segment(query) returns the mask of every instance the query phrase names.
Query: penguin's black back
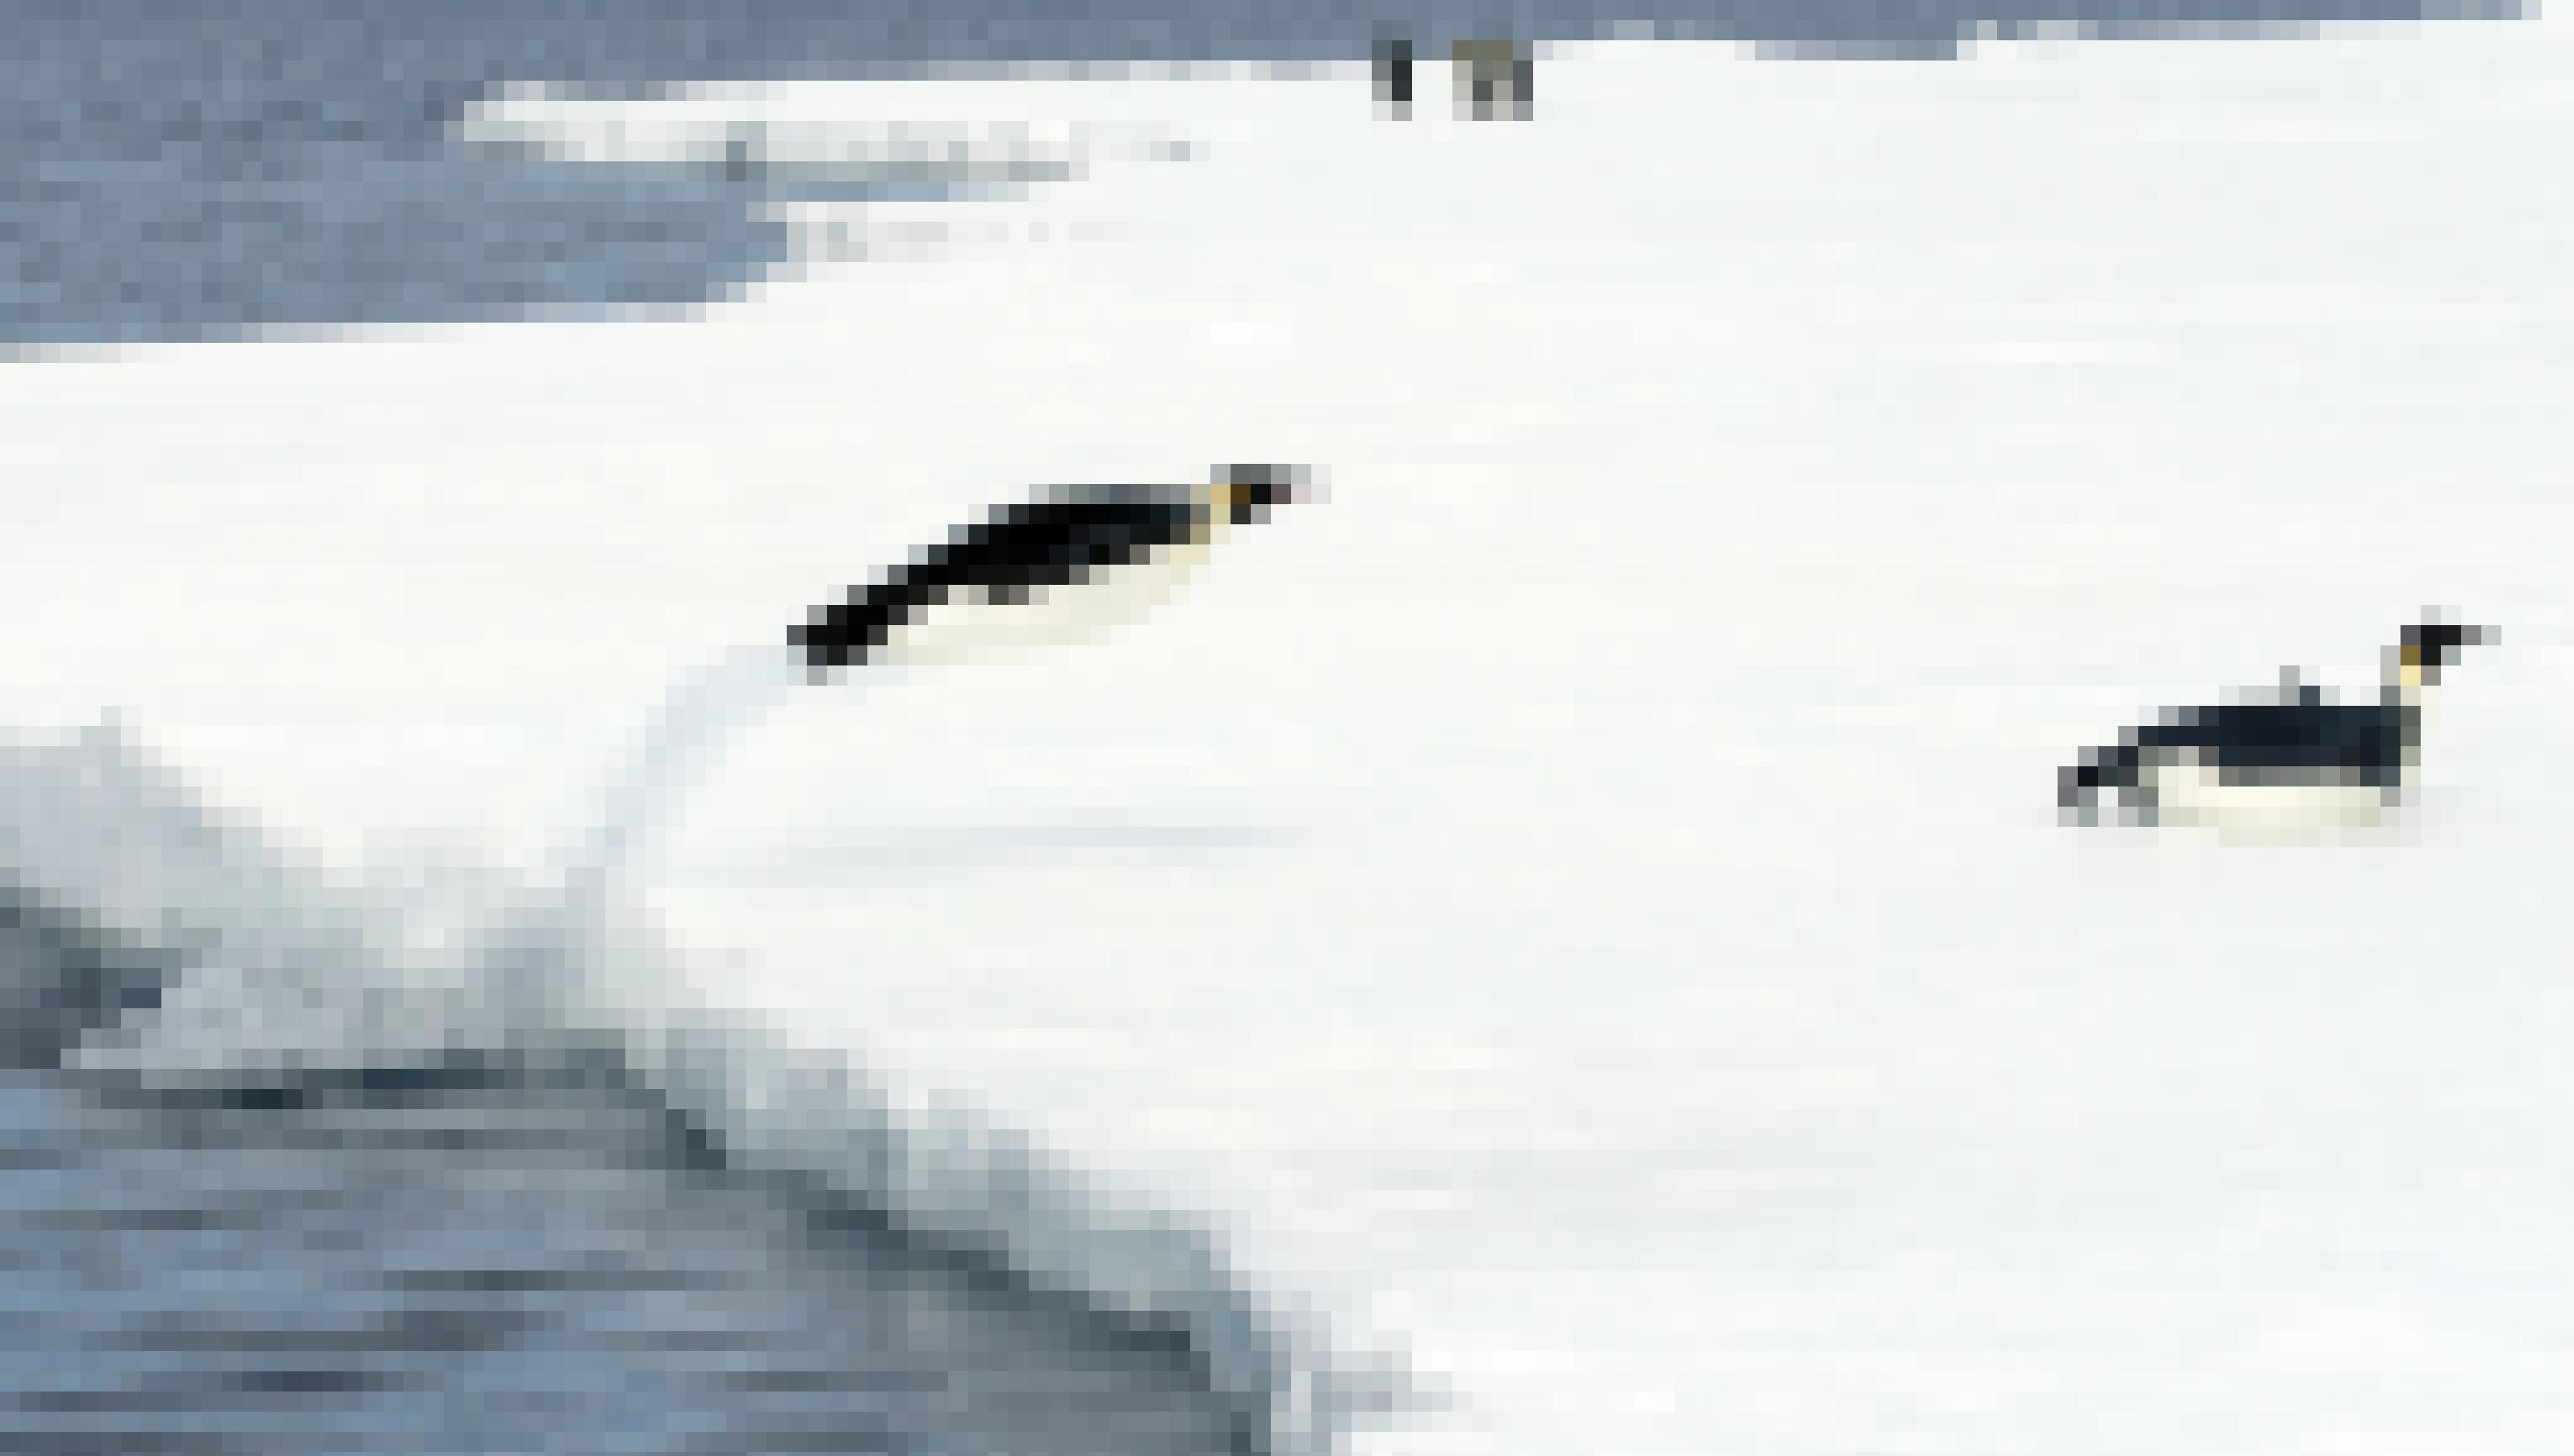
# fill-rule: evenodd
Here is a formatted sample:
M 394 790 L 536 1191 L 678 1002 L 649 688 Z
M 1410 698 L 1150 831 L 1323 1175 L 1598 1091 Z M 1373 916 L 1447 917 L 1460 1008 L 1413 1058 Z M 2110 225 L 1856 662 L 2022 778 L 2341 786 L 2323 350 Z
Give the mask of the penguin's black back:
M 1165 486 L 1116 484 L 1063 489 L 1039 499 L 998 508 L 986 520 L 958 528 L 945 543 L 932 546 L 875 582 L 824 608 L 788 635 L 816 669 L 865 663 L 905 621 L 961 592 L 997 602 L 1023 602 L 1035 591 L 1076 583 L 1141 562 L 1163 548 L 1197 539 L 1210 528 L 1208 506 L 1186 490 Z
M 2133 737 L 2140 750 L 2196 748 L 2222 774 L 2259 779 L 2323 770 L 2347 776 L 2362 784 L 2392 784 L 2401 773 L 2411 710 L 2392 703 L 2367 704 L 2322 702 L 2318 695 L 2301 693 L 2296 700 L 2278 703 L 2254 703 L 2184 710 L 2173 720 L 2139 730 Z

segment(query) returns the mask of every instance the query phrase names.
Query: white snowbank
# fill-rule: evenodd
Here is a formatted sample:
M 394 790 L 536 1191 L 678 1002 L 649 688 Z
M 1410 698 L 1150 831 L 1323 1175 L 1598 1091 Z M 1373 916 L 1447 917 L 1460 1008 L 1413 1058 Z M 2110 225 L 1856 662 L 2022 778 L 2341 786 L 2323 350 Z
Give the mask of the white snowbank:
M 1008 205 L 1049 226 L 782 287 L 689 327 L 558 325 L 135 358 L 18 372 L 0 451 L 65 483 L 20 528 L 47 549 L 0 583 L 13 704 L 120 701 L 233 798 L 323 837 L 331 825 L 556 826 L 650 695 L 724 643 L 767 639 L 817 598 L 1027 481 L 1193 476 L 1217 459 L 1315 461 L 1332 498 L 1242 540 L 1162 621 L 1097 649 L 797 707 L 748 737 L 673 841 L 653 902 L 693 954 L 668 1007 L 628 993 L 627 1019 L 736 1019 L 910 1086 L 966 1088 L 1095 1176 L 1219 1215 L 1235 1265 L 1363 1330 L 1397 1331 L 1466 1404 L 1386 1451 L 2321 1450 L 2463 1432 L 2481 1449 L 2551 1450 L 2561 1395 L 2568 1003 L 2553 968 L 2569 724 L 2562 372 L 2574 142 L 2559 25 L 2270 42 L 1997 48 L 1959 66 L 1766 65 L 1719 46 L 1565 47 L 1541 63 L 1533 124 L 1382 123 L 1362 79 L 812 92 L 780 106 L 866 118 L 1149 118 L 1190 157 L 1101 167 Z M 2283 662 L 2362 687 L 2388 634 L 2429 602 L 2503 627 L 2442 692 L 2416 811 L 2398 833 L 2303 847 L 2064 832 L 2051 812 L 2055 766 L 2153 709 L 2274 681 Z

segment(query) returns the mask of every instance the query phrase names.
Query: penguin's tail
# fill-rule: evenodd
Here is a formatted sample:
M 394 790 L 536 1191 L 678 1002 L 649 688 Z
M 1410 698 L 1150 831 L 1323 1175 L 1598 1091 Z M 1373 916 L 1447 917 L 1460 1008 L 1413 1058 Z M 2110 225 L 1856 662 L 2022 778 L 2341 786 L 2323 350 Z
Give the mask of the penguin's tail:
M 2059 811 L 2080 824 L 2095 822 L 2104 795 L 2130 795 L 2135 790 L 2141 755 L 2138 746 L 2131 742 L 2087 751 L 2079 762 L 2059 770 Z

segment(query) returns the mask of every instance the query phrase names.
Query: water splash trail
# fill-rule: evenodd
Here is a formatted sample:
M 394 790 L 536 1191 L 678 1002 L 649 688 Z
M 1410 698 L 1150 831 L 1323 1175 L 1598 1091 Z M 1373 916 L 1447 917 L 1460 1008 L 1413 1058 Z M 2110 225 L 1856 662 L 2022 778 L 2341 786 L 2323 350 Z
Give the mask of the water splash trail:
M 560 887 L 566 905 L 584 905 L 607 893 L 710 765 L 713 754 L 727 740 L 815 678 L 801 650 L 782 644 L 737 648 L 713 664 L 679 679 L 643 733 L 641 751 L 622 777 L 612 782 L 585 834 L 557 857 L 557 868 L 546 882 Z
M 642 732 L 639 750 L 596 801 L 597 807 L 499 918 L 484 952 L 484 968 L 502 1027 L 539 1038 L 543 1056 L 560 1055 L 570 1047 L 542 1043 L 564 1037 L 579 1042 L 581 1025 L 603 1015 L 615 1022 L 615 1007 L 632 998 L 600 980 L 620 958 L 608 949 L 619 884 L 710 766 L 719 748 L 814 678 L 802 652 L 783 643 L 736 648 L 675 682 Z

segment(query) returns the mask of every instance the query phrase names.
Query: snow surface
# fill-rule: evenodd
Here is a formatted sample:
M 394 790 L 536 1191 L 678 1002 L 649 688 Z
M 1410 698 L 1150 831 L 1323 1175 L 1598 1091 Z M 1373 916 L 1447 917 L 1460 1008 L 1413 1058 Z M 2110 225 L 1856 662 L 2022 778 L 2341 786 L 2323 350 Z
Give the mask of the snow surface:
M 650 148 L 755 114 L 856 136 L 915 115 L 1007 160 L 1062 142 L 1078 176 L 1010 200 L 850 211 L 843 236 L 886 245 L 690 323 L 551 323 L 62 359 L 0 376 L 14 546 L 0 582 L 0 722 L 76 725 L 108 703 L 190 778 L 325 864 L 385 863 L 426 843 L 538 865 L 666 685 L 1028 481 L 1196 476 L 1213 460 L 1310 460 L 1330 498 L 1240 538 L 1161 620 L 1092 648 L 811 697 L 748 730 L 688 803 L 643 889 L 677 953 L 660 976 L 601 976 L 602 1015 L 640 1029 L 699 1015 L 758 1028 L 782 1067 L 853 1055 L 870 1075 L 965 1091 L 1096 1179 L 1211 1218 L 1260 1288 L 1328 1311 L 1350 1346 L 1393 1345 L 1454 1400 L 1358 1440 L 1373 1454 L 2574 1451 L 2574 1145 L 2558 906 L 2570 725 L 2565 454 L 2574 68 L 2558 24 L 2342 32 L 2317 42 L 1995 46 L 1958 65 L 1787 65 L 1697 44 L 1555 48 L 1526 126 L 1376 119 L 1362 74 L 802 87 L 629 108 Z M 2436 700 L 2418 802 L 2394 829 L 2282 844 L 2062 827 L 2054 768 L 2153 709 L 2272 681 L 2283 662 L 2364 691 L 2384 640 L 2429 602 L 2501 627 Z M 617 132 L 540 96 L 487 121 L 576 149 Z M 818 1115 L 742 1086 L 738 1128 L 786 1139 Z

